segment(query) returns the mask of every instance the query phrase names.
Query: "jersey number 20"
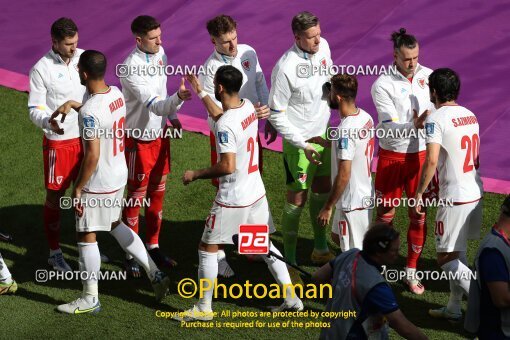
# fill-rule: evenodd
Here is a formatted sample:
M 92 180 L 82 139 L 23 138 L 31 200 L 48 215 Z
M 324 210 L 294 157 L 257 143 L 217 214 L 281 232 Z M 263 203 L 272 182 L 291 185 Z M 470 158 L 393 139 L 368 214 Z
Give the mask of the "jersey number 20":
M 463 172 L 466 173 L 472 171 L 473 167 L 478 170 L 479 166 L 479 150 L 480 146 L 479 137 L 476 133 L 471 138 L 466 135 L 462 137 L 461 142 L 461 149 L 466 151 L 466 156 L 464 162 L 463 168 Z

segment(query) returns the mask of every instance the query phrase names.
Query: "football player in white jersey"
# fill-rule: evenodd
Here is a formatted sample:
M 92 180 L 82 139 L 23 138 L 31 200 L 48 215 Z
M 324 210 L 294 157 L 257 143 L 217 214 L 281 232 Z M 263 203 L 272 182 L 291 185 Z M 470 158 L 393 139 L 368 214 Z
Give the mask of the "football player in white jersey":
M 164 198 L 167 176 L 171 171 L 170 140 L 161 134 L 169 128 L 168 120 L 175 129 L 183 129 L 176 113 L 181 107 L 184 101 L 191 98 L 191 92 L 184 87 L 184 78 L 181 79 L 181 87 L 170 97 L 167 92 L 167 77 L 166 73 L 167 57 L 162 46 L 162 32 L 159 21 L 150 16 L 142 15 L 135 18 L 131 24 L 131 30 L 137 45 L 123 63 L 126 71 L 120 79 L 127 109 L 126 128 L 134 133 L 126 137 L 126 158 L 128 165 L 128 197 L 131 203 L 123 209 L 123 218 L 134 231 L 138 234 L 140 207 L 145 196 L 152 203 L 145 207 L 146 232 L 145 236 L 146 246 L 153 260 L 161 267 L 172 268 L 178 263 L 163 253 L 159 246 L 159 235 L 161 230 Z M 125 265 L 128 274 L 133 277 L 140 277 L 141 273 L 138 264 L 128 254 Z M 148 68 L 157 69 L 156 73 L 146 72 Z
M 414 197 L 419 180 L 422 166 L 425 159 L 425 139 L 418 132 L 423 130 L 425 120 L 432 107 L 430 100 L 427 79 L 432 70 L 419 63 L 420 46 L 416 38 L 402 28 L 398 31 L 392 33 L 394 65 L 397 71 L 379 76 L 372 86 L 371 93 L 378 115 L 379 122 L 376 128 L 385 134 L 379 138 L 379 150 L 375 184 L 375 190 L 377 198 L 382 199 L 384 203 L 377 205 L 377 221 L 392 224 L 395 212 L 394 202 L 401 200 L 404 189 L 408 197 Z M 418 215 L 414 214 L 414 208 L 408 207 L 409 224 L 407 235 L 408 248 L 406 266 L 407 277 L 403 279 L 410 291 L 416 294 L 423 294 L 425 288 L 419 280 L 414 279 L 418 263 L 426 238 L 426 214 Z M 403 134 L 409 137 L 402 138 Z
M 44 176 L 46 191 L 46 198 L 43 211 L 44 228 L 49 247 L 49 253 L 48 262 L 55 270 L 64 272 L 72 270 L 64 259 L 59 242 L 60 234 L 61 209 L 58 202 L 64 195 L 66 190 L 76 178 L 83 155 L 82 145 L 79 136 L 77 117 L 77 112 L 71 112 L 65 123 L 60 126 L 56 123 L 50 124 L 49 118 L 54 111 L 67 100 L 71 99 L 82 102 L 85 91 L 85 87 L 80 84 L 77 68 L 78 59 L 83 50 L 77 48 L 79 35 L 77 26 L 72 19 L 63 17 L 56 20 L 51 27 L 52 48 L 33 67 L 30 72 L 30 89 L 28 103 L 30 118 L 35 125 L 44 131 L 43 144 Z
M 328 226 L 335 204 L 336 209 L 332 227 L 332 238 L 344 251 L 354 248 L 362 249 L 363 238 L 371 222 L 372 210 L 366 203 L 368 198 L 373 197 L 373 187 L 371 177 L 371 165 L 374 149 L 374 140 L 372 132 L 373 120 L 369 114 L 356 106 L 355 100 L 358 86 L 356 76 L 342 74 L 333 76 L 331 80 L 330 109 L 339 110 L 342 119 L 339 128 L 339 140 L 333 141 L 332 154 L 332 190 L 327 201 L 319 214 L 318 219 L 319 224 L 324 227 Z
M 227 15 L 218 15 L 207 22 L 207 29 L 214 47 L 214 51 L 205 62 L 203 66 L 204 73 L 198 75 L 199 84 L 205 96 L 202 101 L 208 113 L 208 121 L 210 128 L 223 112 L 221 103 L 214 98 L 214 76 L 217 68 L 224 65 L 232 65 L 243 73 L 243 82 L 239 94 L 242 98 L 246 98 L 254 104 L 259 120 L 269 117 L 269 110 L 267 106 L 269 90 L 255 50 L 247 44 L 238 44 L 237 31 L 237 23 L 233 18 Z M 229 278 L 235 274 L 226 261 L 225 253 L 220 249 L 218 253 L 219 270 L 218 275 Z M 269 121 L 266 121 L 265 128 L 266 140 L 268 137 L 268 144 L 272 143 L 277 137 L 277 133 Z M 211 129 L 210 137 L 211 153 L 211 166 L 217 162 L 217 153 L 215 149 L 215 136 Z M 259 169 L 262 173 L 263 154 L 260 139 L 258 139 L 259 151 Z M 213 177 L 212 182 L 218 188 L 218 179 Z
M 483 186 L 478 172 L 480 143 L 479 126 L 476 116 L 470 111 L 456 103 L 460 88 L 460 80 L 456 72 L 447 68 L 434 70 L 429 77 L 430 98 L 436 109 L 426 120 L 426 158 L 416 196 L 417 203 L 421 201 L 424 193 L 437 168 L 439 176 L 439 203 L 435 224 L 435 238 L 438 263 L 444 271 L 455 277 L 450 279 L 450 297 L 447 306 L 433 310 L 429 310 L 429 314 L 434 317 L 458 320 L 462 317 L 461 302 L 463 294 L 468 295 L 472 271 L 468 268 L 466 255 L 468 239 L 479 239 L 482 220 L 482 204 Z M 422 214 L 421 206 L 416 206 L 416 213 Z
M 271 232 L 275 230 L 266 197 L 266 193 L 258 167 L 258 120 L 254 106 L 248 99 L 240 98 L 239 93 L 243 78 L 242 73 L 233 66 L 226 65 L 218 68 L 215 77 L 215 98 L 222 103 L 223 114 L 213 126 L 216 138 L 216 143 L 219 161 L 209 168 L 198 170 L 189 170 L 184 173 L 183 182 L 186 185 L 198 179 L 219 178 L 219 189 L 206 223 L 198 251 L 199 259 L 198 275 L 200 280 L 208 280 L 214 282 L 218 274 L 217 252 L 220 247 L 233 243 L 232 237 L 239 233 L 240 224 L 259 224 L 268 225 Z M 277 282 L 281 285 L 288 285 L 285 301 L 275 310 L 303 310 L 303 304 L 292 290 L 291 280 L 285 263 L 273 257 L 263 257 Z M 181 320 L 189 321 L 196 320 L 209 320 L 213 319 L 212 304 L 213 289 L 206 291 L 195 306 L 185 312 Z M 279 255 L 279 252 L 270 241 L 270 250 Z
M 73 203 L 75 207 L 80 269 L 83 288 L 82 296 L 74 301 L 57 307 L 58 311 L 71 314 L 96 313 L 102 308 L 98 298 L 98 279 L 101 262 L 96 237 L 96 231 L 110 231 L 123 249 L 134 257 L 145 269 L 155 291 L 157 300 L 161 301 L 167 292 L 170 281 L 168 277 L 158 269 L 145 248 L 141 240 L 121 219 L 122 199 L 128 173 L 124 152 L 123 128 L 126 117 L 126 108 L 123 93 L 116 87 L 106 85 L 104 81 L 106 66 L 106 58 L 101 52 L 89 50 L 83 52 L 79 59 L 78 66 L 81 83 L 86 86 L 88 94 L 85 104 L 74 101 L 68 101 L 58 108 L 51 117 L 52 121 L 62 113 L 62 124 L 72 108 L 80 113 L 78 118 L 84 149 L 84 158 L 72 192 Z

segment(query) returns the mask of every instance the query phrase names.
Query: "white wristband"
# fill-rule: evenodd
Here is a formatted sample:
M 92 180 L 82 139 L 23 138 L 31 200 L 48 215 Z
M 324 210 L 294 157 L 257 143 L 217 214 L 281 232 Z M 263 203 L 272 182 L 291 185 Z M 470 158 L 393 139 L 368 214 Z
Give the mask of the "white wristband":
M 198 93 L 199 98 L 202 99 L 208 95 L 205 91 L 202 91 Z

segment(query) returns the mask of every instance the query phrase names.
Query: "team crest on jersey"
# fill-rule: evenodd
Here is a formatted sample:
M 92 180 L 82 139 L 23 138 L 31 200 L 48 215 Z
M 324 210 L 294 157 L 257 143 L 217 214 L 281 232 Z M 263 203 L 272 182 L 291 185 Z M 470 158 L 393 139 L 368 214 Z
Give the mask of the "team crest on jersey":
M 91 116 L 87 116 L 83 118 L 83 124 L 85 128 L 94 128 L 95 126 L 94 118 Z
M 145 174 L 138 174 L 137 177 L 138 181 L 141 182 L 144 180 L 145 176 Z
M 59 184 L 61 184 L 63 180 L 63 176 L 57 176 L 56 178 L 57 184 L 61 185 Z
M 418 253 L 416 254 L 420 254 L 422 250 L 422 246 L 419 246 L 412 244 L 412 248 L 413 252 Z
M 246 59 L 241 62 L 241 63 L 243 67 L 246 71 L 250 71 L 250 61 L 247 59 Z
M 299 173 L 298 176 L 298 181 L 301 183 L 305 183 L 307 179 L 307 174 L 305 173 Z
M 348 145 L 348 141 L 347 137 L 341 137 L 338 141 L 338 148 L 341 149 L 347 149 Z
M 160 59 L 158 63 L 160 66 L 164 66 L 164 63 L 162 59 Z
M 419 86 L 423 89 L 425 88 L 425 78 L 419 78 L 418 81 Z
M 427 135 L 431 135 L 434 134 L 434 130 L 435 124 L 433 123 L 426 123 L 425 126 L 426 133 Z
M 127 221 L 130 226 L 135 226 L 138 220 L 138 217 L 129 217 L 128 216 Z
M 323 67 L 326 67 L 327 65 L 326 59 L 324 58 L 323 57 L 320 61 L 320 65 Z
M 228 132 L 226 131 L 218 131 L 218 140 L 220 144 L 223 144 L 228 143 Z

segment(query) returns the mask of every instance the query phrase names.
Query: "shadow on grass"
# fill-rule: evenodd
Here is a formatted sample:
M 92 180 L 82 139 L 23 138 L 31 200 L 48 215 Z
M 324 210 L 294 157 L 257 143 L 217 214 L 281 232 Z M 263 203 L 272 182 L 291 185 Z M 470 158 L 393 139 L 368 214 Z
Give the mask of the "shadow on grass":
M 15 263 L 9 268 L 20 286 L 19 295 L 31 300 L 53 305 L 66 302 L 54 297 L 23 287 L 27 283 L 60 290 L 73 289 L 81 292 L 81 281 L 52 280 L 45 282 L 36 282 L 36 270 L 51 270 L 47 263 L 48 249 L 41 221 L 43 220 L 43 208 L 39 205 L 19 205 L 0 208 L 0 220 L 9 222 L 2 226 L 2 230 L 12 235 L 14 240 L 10 246 L 2 247 L 2 255 Z M 180 264 L 171 271 L 166 271 L 173 283 L 169 294 L 178 297 L 177 284 L 183 278 L 197 279 L 198 260 L 197 247 L 203 231 L 204 221 L 175 221 L 163 220 L 159 243 L 163 251 L 175 259 Z M 129 278 L 125 281 L 101 281 L 99 285 L 100 295 L 109 295 L 151 308 L 172 307 L 168 305 L 157 305 L 152 298 L 152 287 L 144 274 L 139 280 Z M 260 283 L 268 286 L 275 282 L 264 262 L 251 262 L 244 256 L 237 254 L 233 246 L 227 246 L 226 250 L 228 261 L 236 274 L 233 278 L 225 279 L 221 278 L 217 281 L 228 286 L 247 281 L 254 285 Z M 61 247 L 68 263 L 76 272 L 79 268 L 74 223 L 74 213 L 70 210 L 63 210 L 61 217 Z M 108 271 L 123 271 L 124 253 L 113 237 L 105 232 L 96 234 L 101 252 L 109 256 L 112 261 L 105 266 Z M 217 301 L 236 305 L 240 307 L 252 307 L 267 311 L 269 306 L 281 304 L 282 299 L 251 299 L 242 296 L 238 299 L 228 298 L 214 299 Z M 310 265 L 309 255 L 313 249 L 313 240 L 302 238 L 298 242 L 299 261 L 305 265 Z M 144 240 L 145 221 L 142 216 L 140 220 L 140 237 Z M 273 241 L 277 248 L 283 252 L 283 244 Z M 19 249 L 12 251 L 12 245 Z M 326 301 L 315 300 L 321 304 Z

